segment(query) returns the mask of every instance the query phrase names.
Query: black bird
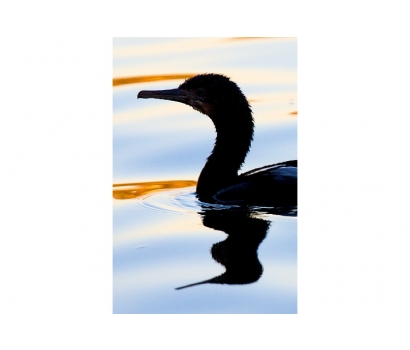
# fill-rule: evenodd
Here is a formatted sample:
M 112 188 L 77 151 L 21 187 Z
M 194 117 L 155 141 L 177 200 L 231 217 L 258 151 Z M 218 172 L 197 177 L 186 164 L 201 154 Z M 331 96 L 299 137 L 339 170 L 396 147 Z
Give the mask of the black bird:
M 250 106 L 246 98 L 237 85 L 227 77 L 219 74 L 201 74 L 188 79 L 176 89 L 152 91 L 140 91 L 137 98 L 151 98 L 175 101 L 186 104 L 206 115 L 213 121 L 217 135 L 213 150 L 199 176 L 196 190 L 198 198 L 206 202 L 213 202 L 231 204 L 243 204 L 261 206 L 297 206 L 297 161 L 295 160 L 269 165 L 238 175 L 238 171 L 241 167 L 249 150 L 253 139 L 254 123 Z

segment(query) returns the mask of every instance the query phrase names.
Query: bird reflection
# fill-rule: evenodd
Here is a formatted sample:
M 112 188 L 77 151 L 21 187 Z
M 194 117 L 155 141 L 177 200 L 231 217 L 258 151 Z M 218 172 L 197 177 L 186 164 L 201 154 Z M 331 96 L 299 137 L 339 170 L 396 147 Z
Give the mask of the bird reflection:
M 263 272 L 263 268 L 258 258 L 257 249 L 266 236 L 270 223 L 271 222 L 256 216 L 257 215 L 248 208 L 236 208 L 212 209 L 203 206 L 204 211 L 200 212 L 204 226 L 217 230 L 224 231 L 228 236 L 225 240 L 214 244 L 211 249 L 212 258 L 225 267 L 226 271 L 221 275 L 202 281 L 176 288 L 177 290 L 202 284 L 221 284 L 240 285 L 253 283 L 259 280 Z M 286 213 L 293 216 L 293 208 L 280 209 L 281 213 Z
M 212 229 L 225 232 L 228 236 L 225 240 L 214 244 L 211 248 L 211 254 L 213 259 L 225 267 L 226 271 L 221 275 L 202 281 L 175 288 L 178 290 L 193 286 L 204 284 L 221 284 L 240 285 L 253 283 L 259 280 L 263 272 L 263 267 L 258 258 L 257 251 L 261 243 L 265 238 L 271 222 L 263 218 L 263 214 L 272 214 L 284 216 L 297 216 L 297 207 L 271 207 L 231 206 L 198 202 L 202 209 L 198 213 L 201 217 L 203 225 Z M 161 191 L 173 188 L 182 188 L 191 186 L 196 182 L 182 181 L 155 182 L 124 184 L 115 185 L 113 196 L 117 199 L 132 199 L 140 197 L 154 191 Z

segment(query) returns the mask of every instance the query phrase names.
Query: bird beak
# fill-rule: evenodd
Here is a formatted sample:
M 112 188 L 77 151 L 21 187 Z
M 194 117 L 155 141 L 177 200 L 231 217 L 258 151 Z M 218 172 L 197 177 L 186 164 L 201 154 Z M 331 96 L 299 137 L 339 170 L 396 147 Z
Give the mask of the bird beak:
M 178 89 L 162 90 L 151 91 L 145 90 L 139 92 L 137 98 L 143 98 L 147 99 L 150 98 L 167 100 L 179 102 L 188 105 L 202 113 L 209 115 L 212 113 L 212 109 L 206 104 L 204 98 L 196 95 L 194 91 Z
M 191 102 L 194 97 L 193 95 L 183 90 L 181 90 L 177 88 L 178 89 L 162 90 L 150 91 L 146 90 L 142 91 L 139 92 L 137 98 L 143 98 L 147 99 L 150 98 L 157 99 L 161 99 L 179 102 L 186 104 L 191 105 Z

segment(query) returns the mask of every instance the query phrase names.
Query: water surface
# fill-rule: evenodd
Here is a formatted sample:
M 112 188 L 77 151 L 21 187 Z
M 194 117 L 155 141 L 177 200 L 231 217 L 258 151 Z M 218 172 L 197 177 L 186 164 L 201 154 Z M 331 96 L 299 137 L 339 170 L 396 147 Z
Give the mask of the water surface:
M 199 73 L 220 73 L 228 76 L 239 85 L 252 105 L 256 128 L 252 147 L 243 167 L 242 172 L 265 165 L 297 158 L 296 44 L 296 39 L 289 38 L 114 38 L 113 95 L 114 124 L 113 129 L 113 216 L 113 313 L 297 313 L 296 259 L 297 245 L 297 219 L 294 211 L 283 211 L 279 209 L 226 207 L 202 203 L 194 196 L 196 180 L 213 146 L 215 134 L 211 120 L 188 106 L 168 101 L 136 99 L 137 93 L 142 90 L 175 88 L 187 78 Z

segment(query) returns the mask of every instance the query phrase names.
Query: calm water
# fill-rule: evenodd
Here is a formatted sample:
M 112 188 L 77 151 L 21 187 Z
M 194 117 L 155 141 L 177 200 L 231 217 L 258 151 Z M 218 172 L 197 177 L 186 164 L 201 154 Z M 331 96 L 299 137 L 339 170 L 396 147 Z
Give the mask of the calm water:
M 215 134 L 212 122 L 204 115 L 183 104 L 158 100 L 136 100 L 139 90 L 167 89 L 176 87 L 189 76 L 201 73 L 221 73 L 228 76 L 239 85 L 252 105 L 256 127 L 253 145 L 241 171 L 281 161 L 297 159 L 297 55 L 297 39 L 289 38 L 243 39 L 212 38 L 115 38 L 113 48 L 114 60 L 113 117 L 113 213 L 114 217 L 113 242 L 113 313 L 297 313 L 297 219 L 294 212 L 286 215 L 276 211 L 251 208 L 247 211 L 234 207 L 212 206 L 199 202 L 194 196 L 196 180 L 213 146 Z

